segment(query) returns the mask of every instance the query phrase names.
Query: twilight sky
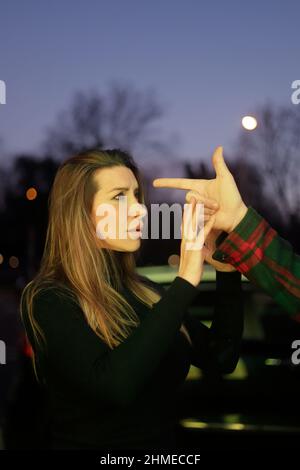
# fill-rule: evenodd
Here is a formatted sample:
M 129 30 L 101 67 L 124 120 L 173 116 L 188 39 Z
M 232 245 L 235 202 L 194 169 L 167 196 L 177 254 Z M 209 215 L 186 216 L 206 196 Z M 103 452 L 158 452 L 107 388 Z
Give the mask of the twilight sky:
M 53 124 L 59 111 L 68 107 L 75 91 L 95 88 L 104 93 L 112 80 L 128 82 L 139 90 L 153 89 L 166 111 L 162 124 L 167 136 L 176 132 L 180 138 L 180 154 L 187 159 L 208 158 L 216 145 L 224 145 L 224 151 L 233 148 L 240 126 L 240 118 L 268 99 L 291 107 L 291 82 L 300 78 L 299 62 L 300 50 L 300 2 L 296 0 L 209 1 L 191 0 L 46 0 L 0 0 L 0 79 L 5 81 L 7 89 L 7 104 L 0 106 L 0 135 L 8 152 L 36 150 L 45 136 L 46 128 Z

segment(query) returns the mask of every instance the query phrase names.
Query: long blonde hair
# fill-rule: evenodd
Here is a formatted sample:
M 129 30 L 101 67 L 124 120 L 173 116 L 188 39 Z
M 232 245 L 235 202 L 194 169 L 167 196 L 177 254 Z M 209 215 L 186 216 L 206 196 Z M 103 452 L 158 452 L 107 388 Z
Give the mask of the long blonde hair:
M 98 336 L 112 349 L 126 339 L 133 328 L 139 325 L 139 318 L 131 306 L 119 292 L 124 285 L 141 301 L 151 308 L 162 296 L 146 284 L 136 272 L 135 255 L 131 252 L 120 252 L 99 248 L 99 243 L 91 216 L 93 197 L 99 189 L 93 177 L 95 171 L 103 168 L 124 165 L 133 171 L 139 186 L 139 202 L 145 204 L 145 197 L 141 176 L 137 167 L 130 155 L 118 149 L 108 150 L 92 149 L 73 156 L 62 163 L 57 172 L 48 198 L 49 214 L 45 245 L 39 269 L 34 279 L 27 284 L 22 293 L 20 303 L 20 311 L 22 316 L 21 304 L 25 304 L 35 341 L 46 346 L 45 337 L 34 317 L 33 302 L 36 295 L 41 291 L 52 286 L 60 286 L 81 308 L 89 325 Z M 188 337 L 186 329 L 182 324 L 181 329 Z

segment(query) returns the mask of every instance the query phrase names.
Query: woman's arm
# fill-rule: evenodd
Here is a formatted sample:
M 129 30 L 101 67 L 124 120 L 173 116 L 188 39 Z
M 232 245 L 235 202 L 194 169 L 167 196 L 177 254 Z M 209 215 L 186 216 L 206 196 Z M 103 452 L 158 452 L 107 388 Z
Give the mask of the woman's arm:
M 187 328 L 192 341 L 191 356 L 191 363 L 196 366 L 204 370 L 213 371 L 225 374 L 233 372 L 237 364 L 239 357 L 240 346 L 243 332 L 243 298 L 241 284 L 241 275 L 238 271 L 232 272 L 222 272 L 216 271 L 216 296 L 213 320 L 210 328 L 207 327 L 196 318 L 190 314 L 184 319 L 184 324 Z
M 121 344 L 112 350 L 94 332 L 88 325 L 80 308 L 71 300 L 58 294 L 53 288 L 37 296 L 34 305 L 34 311 L 36 320 L 42 329 L 47 340 L 47 373 L 58 386 L 67 387 L 68 392 L 84 395 L 88 399 L 114 406 L 127 406 L 132 404 L 157 368 L 163 356 L 169 348 L 186 314 L 187 308 L 198 294 L 198 289 L 181 277 L 177 276 L 162 297 L 154 306 L 151 311 L 140 324 Z M 26 313 L 22 308 L 25 327 L 31 338 L 30 326 Z

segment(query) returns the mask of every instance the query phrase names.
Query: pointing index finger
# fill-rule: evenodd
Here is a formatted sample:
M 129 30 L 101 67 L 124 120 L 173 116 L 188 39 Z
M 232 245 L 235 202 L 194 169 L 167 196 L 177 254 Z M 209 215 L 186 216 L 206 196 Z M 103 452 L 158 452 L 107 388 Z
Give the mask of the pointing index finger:
M 153 180 L 153 186 L 160 188 L 170 188 L 186 190 L 193 190 L 199 193 L 200 196 L 202 196 L 202 202 L 208 207 L 214 210 L 218 209 L 219 205 L 217 201 L 209 197 L 205 197 L 205 186 L 206 180 L 197 179 L 181 178 L 158 178 Z
M 187 190 L 193 189 L 196 187 L 196 183 L 195 179 L 183 178 L 158 178 L 153 180 L 153 186 L 156 187 L 160 187 L 171 188 Z

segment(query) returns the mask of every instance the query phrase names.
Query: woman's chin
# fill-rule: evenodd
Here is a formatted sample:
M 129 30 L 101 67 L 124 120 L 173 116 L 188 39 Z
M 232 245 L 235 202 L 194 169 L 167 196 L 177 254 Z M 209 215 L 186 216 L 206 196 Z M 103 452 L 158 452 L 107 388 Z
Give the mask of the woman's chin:
M 133 252 L 139 249 L 141 245 L 141 239 L 139 238 L 135 239 L 129 239 L 125 240 L 121 243 L 111 244 L 110 249 L 118 251 L 129 252 Z
M 128 247 L 128 251 L 135 251 L 139 249 L 141 245 L 141 239 L 139 238 L 135 239 L 134 241 L 134 239 L 129 241 L 127 245 Z

